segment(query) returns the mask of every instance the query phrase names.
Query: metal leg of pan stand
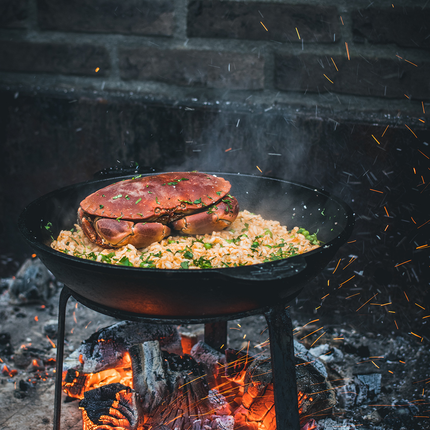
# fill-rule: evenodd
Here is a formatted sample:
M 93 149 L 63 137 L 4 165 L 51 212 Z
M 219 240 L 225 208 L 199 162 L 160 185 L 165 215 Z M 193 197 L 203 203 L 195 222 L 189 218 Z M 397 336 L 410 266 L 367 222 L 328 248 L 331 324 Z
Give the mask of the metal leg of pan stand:
M 284 305 L 270 309 L 265 315 L 269 330 L 273 381 L 277 430 L 300 430 L 298 406 L 297 385 L 295 369 L 295 365 L 293 335 L 293 329 L 291 320 L 286 310 Z
M 71 294 L 70 290 L 65 286 L 62 290 L 60 296 L 59 303 L 58 326 L 57 348 L 56 363 L 55 397 L 54 400 L 54 415 L 53 430 L 60 430 L 61 420 L 61 407 L 62 385 L 62 375 L 64 352 L 65 326 L 65 322 L 66 314 L 65 316 L 67 302 Z
M 217 322 L 211 323 L 206 323 L 205 326 L 204 340 L 206 344 L 207 344 L 213 348 L 218 351 L 224 352 L 227 342 L 227 321 L 221 321 Z

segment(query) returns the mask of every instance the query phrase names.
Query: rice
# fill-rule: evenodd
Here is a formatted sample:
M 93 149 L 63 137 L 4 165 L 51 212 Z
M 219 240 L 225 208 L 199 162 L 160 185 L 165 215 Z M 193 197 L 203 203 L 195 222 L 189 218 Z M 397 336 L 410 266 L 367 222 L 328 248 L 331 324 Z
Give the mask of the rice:
M 112 249 L 101 248 L 89 240 L 78 225 L 70 231 L 61 231 L 57 239 L 52 242 L 51 248 L 67 254 L 86 259 L 105 263 L 146 268 L 171 269 L 203 269 L 238 266 L 255 264 L 287 258 L 296 255 L 318 248 L 319 244 L 315 233 L 311 234 L 302 228 L 296 227 L 290 230 L 276 221 L 265 220 L 260 216 L 244 210 L 240 212 L 237 218 L 228 229 L 209 234 L 192 236 L 172 235 L 145 248 L 137 249 L 132 245 L 127 245 L 120 248 Z

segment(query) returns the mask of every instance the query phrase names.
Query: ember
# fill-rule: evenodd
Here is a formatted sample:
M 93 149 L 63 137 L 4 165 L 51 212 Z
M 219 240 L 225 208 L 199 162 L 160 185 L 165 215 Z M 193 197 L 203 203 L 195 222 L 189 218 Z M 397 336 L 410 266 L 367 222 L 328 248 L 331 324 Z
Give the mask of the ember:
M 177 349 L 175 337 L 160 349 L 160 340 L 150 340 L 130 346 L 127 353 L 122 353 L 113 361 L 106 347 L 101 349 L 102 354 L 98 356 L 98 372 L 86 373 L 76 369 L 86 368 L 92 360 L 88 352 L 99 345 L 98 339 L 109 333 L 124 329 L 123 323 L 103 330 L 89 338 L 72 356 L 79 358 L 74 367 L 63 372 L 63 390 L 70 397 L 81 399 L 80 406 L 82 410 L 84 430 L 102 429 L 104 425 L 134 429 L 146 428 L 183 429 L 194 428 L 228 429 L 239 428 L 252 430 L 259 429 L 276 430 L 276 417 L 270 357 L 259 354 L 254 356 L 244 351 L 228 349 L 222 354 L 201 341 L 194 344 L 189 354 L 179 354 L 167 351 Z M 298 399 L 302 430 L 316 429 L 315 421 L 310 418 L 312 414 L 330 410 L 335 404 L 333 389 L 327 379 L 327 373 L 323 367 L 311 364 L 312 358 L 306 349 L 296 344 L 297 362 Z M 118 351 L 124 351 L 125 345 L 117 340 L 122 337 L 117 335 L 114 343 Z M 127 323 L 129 333 L 136 329 L 136 324 Z M 318 392 L 311 393 L 311 386 L 319 386 Z M 106 361 L 110 361 L 112 367 L 106 369 Z M 73 360 L 69 359 L 67 364 L 71 365 Z M 154 330 L 154 339 L 158 336 Z

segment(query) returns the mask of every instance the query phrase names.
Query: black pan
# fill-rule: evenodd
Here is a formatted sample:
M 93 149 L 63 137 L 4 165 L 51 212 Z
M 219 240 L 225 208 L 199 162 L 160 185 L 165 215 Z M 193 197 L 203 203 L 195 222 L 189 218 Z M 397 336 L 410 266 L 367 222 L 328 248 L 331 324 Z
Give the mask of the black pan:
M 25 238 L 37 255 L 52 273 L 78 296 L 111 310 L 152 318 L 202 320 L 236 314 L 243 315 L 257 313 L 281 302 L 287 302 L 297 295 L 309 280 L 317 276 L 330 261 L 338 249 L 350 236 L 354 223 L 353 213 L 345 203 L 327 193 L 309 186 L 278 179 L 240 174 L 222 173 L 212 173 L 227 179 L 232 185 L 231 194 L 237 198 L 242 209 L 261 214 L 264 218 L 277 220 L 289 228 L 297 226 L 306 228 L 310 233 L 318 232 L 317 236 L 324 244 L 316 250 L 287 259 L 250 266 L 216 269 L 177 270 L 147 269 L 110 265 L 81 259 L 58 252 L 50 248 L 51 236 L 56 237 L 61 229 L 70 229 L 76 221 L 76 212 L 81 200 L 91 193 L 113 182 L 131 177 L 131 175 L 90 181 L 65 187 L 39 198 L 27 206 L 19 217 L 19 227 Z M 53 225 L 49 230 L 45 227 Z

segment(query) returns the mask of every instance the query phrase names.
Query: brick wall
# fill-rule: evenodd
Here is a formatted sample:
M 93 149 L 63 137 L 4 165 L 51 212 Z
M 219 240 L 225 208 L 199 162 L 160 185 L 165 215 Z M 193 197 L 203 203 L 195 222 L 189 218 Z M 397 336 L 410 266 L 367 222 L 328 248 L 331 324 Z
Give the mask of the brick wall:
M 400 111 L 412 116 L 422 115 L 426 103 L 430 103 L 430 7 L 426 1 L 342 1 L 292 0 L 288 1 L 168 0 L 130 0 L 123 2 L 108 0 L 0 0 L 0 83 L 91 89 L 102 91 L 125 91 L 181 101 L 191 100 L 248 102 L 266 106 L 287 105 L 318 106 L 332 111 L 363 110 L 390 112 Z
M 349 203 L 357 214 L 356 240 L 348 252 L 363 255 L 371 273 L 376 261 L 386 261 L 392 273 L 396 264 L 412 258 L 428 271 L 428 255 L 414 248 L 424 243 L 415 234 L 428 235 L 428 210 L 424 210 L 429 193 L 430 93 L 430 5 L 429 1 L 309 0 L 270 1 L 166 0 L 0 0 L 0 254 L 25 250 L 15 222 L 21 210 L 34 199 L 54 189 L 91 178 L 96 171 L 111 166 L 146 165 L 158 170 L 194 169 L 269 175 L 307 183 L 326 189 Z

